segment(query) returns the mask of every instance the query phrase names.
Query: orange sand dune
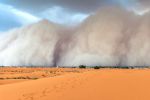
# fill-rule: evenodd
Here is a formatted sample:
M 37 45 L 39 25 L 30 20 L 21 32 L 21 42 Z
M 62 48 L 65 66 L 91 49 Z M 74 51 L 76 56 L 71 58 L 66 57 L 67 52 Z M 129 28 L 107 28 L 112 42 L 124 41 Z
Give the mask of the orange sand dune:
M 82 70 L 84 69 L 74 68 L 19 68 L 15 67 L 17 68 L 11 68 L 13 67 L 8 68 L 4 67 L 6 68 L 0 68 L 0 85 L 14 83 L 24 81 L 34 80 L 42 78 L 46 78 L 51 77 L 62 75 L 69 73 L 80 73 L 91 70 L 93 69 L 86 69 Z
M 57 76 L 49 78 L 45 78 L 36 80 L 26 81 L 25 82 L 3 85 L 0 86 L 0 100 L 150 100 L 150 70 L 147 69 L 139 70 L 138 69 L 134 70 L 104 69 L 103 70 L 87 71 L 89 72 L 79 73 L 71 73 L 59 76 Z

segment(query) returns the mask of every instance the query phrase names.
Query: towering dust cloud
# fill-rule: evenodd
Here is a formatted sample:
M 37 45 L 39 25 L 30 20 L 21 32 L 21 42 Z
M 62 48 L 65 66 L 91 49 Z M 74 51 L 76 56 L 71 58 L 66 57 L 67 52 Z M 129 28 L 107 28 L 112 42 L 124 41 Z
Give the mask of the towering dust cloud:
M 4 34 L 4 36 L 1 36 L 0 49 L 0 64 L 6 66 L 52 66 L 53 64 L 53 58 L 54 48 L 58 40 L 59 34 L 56 33 L 58 33 L 58 29 L 61 29 L 61 26 L 51 23 L 50 23 L 46 20 L 41 21 L 41 22 L 24 27 L 20 29 L 16 29 L 10 32 Z
M 57 24 L 51 23 L 45 20 L 35 24 L 11 31 L 4 35 L 0 36 L 1 39 L 0 44 L 0 64 L 6 66 L 77 66 L 83 64 L 90 66 L 100 65 L 103 66 L 150 66 L 150 53 L 149 55 L 150 47 L 150 13 L 140 16 L 133 13 L 117 7 L 104 7 L 97 11 L 97 13 L 90 16 L 82 23 L 78 27 L 72 28 L 67 28 Z

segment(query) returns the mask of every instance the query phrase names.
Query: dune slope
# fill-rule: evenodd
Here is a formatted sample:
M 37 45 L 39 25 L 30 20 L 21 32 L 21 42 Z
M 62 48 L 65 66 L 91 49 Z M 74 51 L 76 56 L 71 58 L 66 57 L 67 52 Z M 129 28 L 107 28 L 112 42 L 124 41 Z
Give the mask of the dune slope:
M 0 88 L 0 99 L 3 100 L 150 100 L 150 70 L 113 70 L 106 69 L 102 70 L 92 71 L 81 73 L 73 73 L 60 76 L 58 76 L 50 78 L 46 78 L 19 83 L 12 84 L 6 85 L 1 85 Z

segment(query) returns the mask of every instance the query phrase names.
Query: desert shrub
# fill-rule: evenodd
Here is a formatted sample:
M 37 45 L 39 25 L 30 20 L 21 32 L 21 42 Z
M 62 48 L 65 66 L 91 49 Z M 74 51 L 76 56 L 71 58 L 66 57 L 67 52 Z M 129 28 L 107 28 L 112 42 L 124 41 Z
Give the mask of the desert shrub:
M 124 69 L 130 69 L 130 67 L 128 66 L 124 66 L 120 68 Z
M 79 68 L 86 68 L 86 66 L 84 65 L 80 65 Z
M 0 78 L 0 80 L 4 80 L 4 78 Z
M 131 68 L 130 66 L 130 69 L 134 69 L 133 65 Z
M 127 66 L 115 66 L 111 68 L 120 69 L 129 69 L 131 67 Z
M 98 66 L 96 66 L 92 68 L 96 69 L 100 69 L 100 67 Z
M 32 78 L 32 80 L 37 80 L 39 78 L 34 77 L 36 78 Z

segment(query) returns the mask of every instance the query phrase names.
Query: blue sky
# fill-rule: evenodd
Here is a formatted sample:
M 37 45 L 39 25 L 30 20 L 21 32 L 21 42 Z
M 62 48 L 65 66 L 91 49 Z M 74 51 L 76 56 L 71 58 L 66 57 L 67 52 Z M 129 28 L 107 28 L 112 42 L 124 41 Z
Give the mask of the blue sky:
M 47 9 L 35 14 L 34 13 L 32 14 L 31 12 L 27 12 L 23 10 L 16 8 L 15 7 L 11 5 L 5 4 L 0 3 L 0 31 L 5 31 L 9 30 L 13 28 L 19 27 L 25 25 L 26 25 L 37 22 L 43 19 L 47 19 L 51 21 L 59 24 L 72 25 L 77 24 L 83 21 L 88 15 L 89 14 L 86 14 L 78 12 L 74 13 L 75 12 L 70 12 L 66 9 L 58 6 L 55 6 L 48 8 Z
M 102 6 L 113 4 L 115 4 L 119 5 L 128 10 L 131 10 L 140 15 L 141 15 L 144 13 L 149 11 L 149 8 L 142 4 L 147 4 L 149 3 L 148 0 L 0 0 L 0 31 L 6 31 L 13 28 L 22 26 L 37 22 L 40 20 L 45 19 L 47 19 L 51 21 L 59 24 L 70 25 L 75 25 L 81 22 L 85 19 L 92 13 L 97 9 Z
M 41 19 L 28 13 L 14 8 L 13 6 L 2 4 L 0 2 L 0 31 L 3 31 L 17 27 L 19 27 L 23 25 L 29 24 L 40 20 Z

